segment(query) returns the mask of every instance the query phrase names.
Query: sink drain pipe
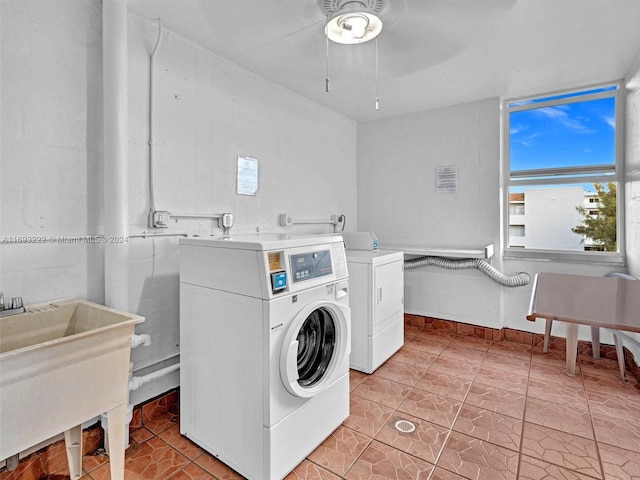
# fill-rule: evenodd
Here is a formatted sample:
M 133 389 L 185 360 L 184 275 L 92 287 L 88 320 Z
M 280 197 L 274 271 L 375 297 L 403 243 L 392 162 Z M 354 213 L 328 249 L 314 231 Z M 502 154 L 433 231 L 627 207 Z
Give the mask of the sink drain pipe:
M 158 370 L 146 375 L 140 376 L 132 376 L 132 369 L 133 365 L 131 362 L 130 367 L 129 392 L 134 391 L 138 389 L 143 385 L 151 382 L 176 371 L 180 370 L 180 362 Z M 128 403 L 126 413 L 125 440 L 125 444 L 127 448 L 130 444 L 129 428 L 133 415 L 133 410 L 134 406 Z M 107 413 L 101 414 L 101 422 L 104 432 L 104 447 L 107 454 L 109 454 L 108 447 Z
M 465 258 L 459 259 L 431 256 L 427 256 L 409 260 L 404 262 L 404 266 L 405 270 L 409 270 L 421 268 L 427 266 L 434 266 L 447 269 L 477 269 L 499 284 L 506 287 L 518 287 L 527 285 L 530 281 L 530 277 L 528 273 L 524 272 L 519 272 L 515 275 L 509 276 L 503 274 L 487 262 L 481 259 Z

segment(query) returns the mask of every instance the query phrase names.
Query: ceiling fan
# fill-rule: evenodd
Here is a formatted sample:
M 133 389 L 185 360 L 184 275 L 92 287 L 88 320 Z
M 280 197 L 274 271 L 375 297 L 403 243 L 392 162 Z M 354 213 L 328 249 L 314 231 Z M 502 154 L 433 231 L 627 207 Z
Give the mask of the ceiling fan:
M 380 76 L 403 76 L 435 65 L 453 57 L 473 42 L 479 25 L 489 33 L 491 23 L 503 20 L 502 15 L 510 10 L 518 0 L 316 0 L 318 9 L 325 17 L 324 33 L 334 43 L 333 50 L 340 58 L 340 49 L 377 39 L 376 58 L 379 49 Z M 372 55 L 365 55 L 360 59 L 350 54 L 350 62 L 366 63 L 361 67 L 371 68 Z

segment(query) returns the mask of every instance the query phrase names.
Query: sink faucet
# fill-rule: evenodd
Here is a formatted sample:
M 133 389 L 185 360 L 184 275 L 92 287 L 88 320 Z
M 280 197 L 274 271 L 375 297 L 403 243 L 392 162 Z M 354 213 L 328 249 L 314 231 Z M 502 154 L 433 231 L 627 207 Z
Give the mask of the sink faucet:
M 6 306 L 4 298 L 4 293 L 0 291 L 0 317 L 3 317 L 23 313 L 26 311 L 24 307 L 22 297 L 12 297 L 9 307 Z

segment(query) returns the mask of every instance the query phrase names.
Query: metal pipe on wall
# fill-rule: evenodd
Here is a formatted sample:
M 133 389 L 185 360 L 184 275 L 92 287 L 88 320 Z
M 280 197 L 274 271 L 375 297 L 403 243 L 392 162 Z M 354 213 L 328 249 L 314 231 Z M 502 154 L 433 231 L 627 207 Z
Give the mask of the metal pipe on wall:
M 128 179 L 127 170 L 128 142 L 127 27 L 127 0 L 102 0 L 103 65 L 104 170 L 104 231 L 106 238 L 123 239 L 122 241 L 106 242 L 105 247 L 105 304 L 110 307 L 128 311 L 128 272 L 129 250 L 127 241 L 128 237 Z

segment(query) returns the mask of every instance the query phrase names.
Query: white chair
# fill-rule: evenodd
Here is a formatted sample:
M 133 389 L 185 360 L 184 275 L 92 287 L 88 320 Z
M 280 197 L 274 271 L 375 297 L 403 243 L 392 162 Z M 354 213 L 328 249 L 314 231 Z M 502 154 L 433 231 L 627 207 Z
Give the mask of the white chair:
M 624 333 L 617 330 L 610 330 L 613 335 L 620 372 L 621 379 L 626 381 L 625 372 L 625 364 L 622 338 L 626 339 L 640 348 L 640 344 L 634 339 Z M 600 358 L 600 337 L 599 326 L 591 326 L 592 347 L 593 357 L 596 359 Z M 549 341 L 553 320 L 546 318 L 543 348 L 544 353 L 548 353 Z M 630 275 L 618 272 L 610 272 L 604 276 L 609 277 L 622 278 L 630 280 L 636 280 L 636 278 Z

